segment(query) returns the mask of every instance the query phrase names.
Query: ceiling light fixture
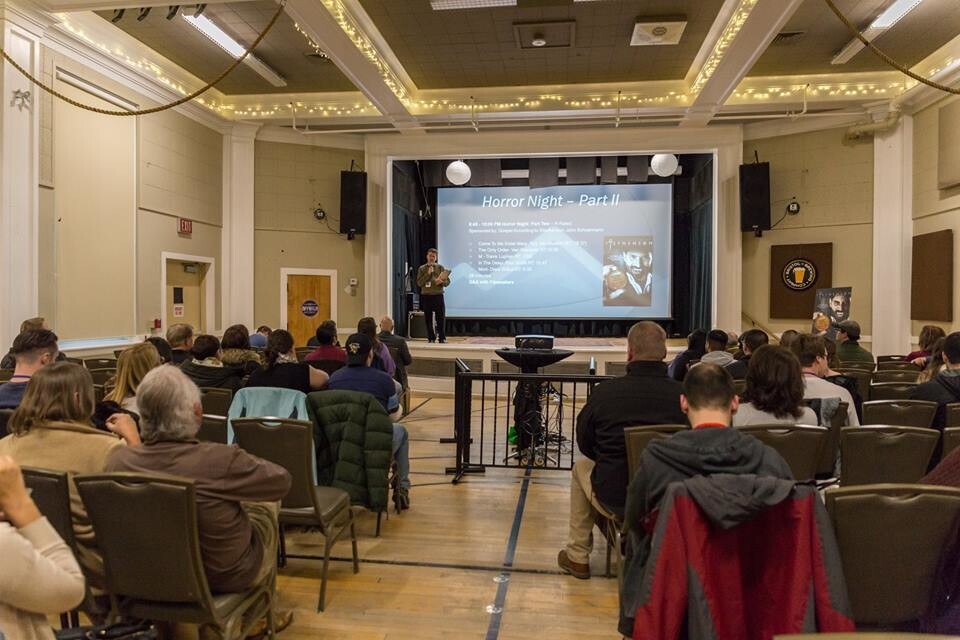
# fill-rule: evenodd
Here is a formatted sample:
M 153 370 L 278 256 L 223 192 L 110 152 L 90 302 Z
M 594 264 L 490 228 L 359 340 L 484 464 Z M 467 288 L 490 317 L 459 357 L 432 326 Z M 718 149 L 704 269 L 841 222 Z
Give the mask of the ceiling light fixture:
M 141 22 L 148 17 L 151 11 L 151 7 L 140 8 L 138 15 L 136 19 Z
M 433 10 L 457 10 L 483 8 L 513 6 L 517 6 L 517 0 L 431 0 L 430 4 Z
M 461 160 L 456 160 L 448 165 L 445 172 L 447 179 L 453 184 L 457 186 L 461 186 L 465 184 L 470 180 L 472 172 L 469 166 Z
M 540 34 L 536 34 L 534 38 L 531 41 L 531 45 L 534 47 L 543 47 L 547 45 L 547 40 Z
M 894 0 L 878 17 L 874 19 L 862 33 L 863 37 L 871 42 L 897 23 L 911 11 L 921 4 L 922 0 Z M 852 38 L 830 62 L 834 65 L 844 64 L 866 47 L 858 38 Z
M 674 175 L 679 165 L 677 156 L 673 154 L 656 154 L 651 159 L 650 166 L 654 173 L 661 177 L 669 177 Z
M 185 15 L 181 17 L 234 58 L 240 58 L 247 49 L 228 35 L 208 18 L 204 16 L 194 16 Z M 272 85 L 276 87 L 283 87 L 287 85 L 286 81 L 276 72 L 251 53 L 244 58 L 244 62 Z
M 171 20 L 176 17 L 180 9 L 180 5 L 171 5 L 168 9 L 166 16 L 166 20 Z
M 126 10 L 122 8 L 114 10 L 114 13 L 110 20 L 112 24 L 120 21 L 123 17 Z

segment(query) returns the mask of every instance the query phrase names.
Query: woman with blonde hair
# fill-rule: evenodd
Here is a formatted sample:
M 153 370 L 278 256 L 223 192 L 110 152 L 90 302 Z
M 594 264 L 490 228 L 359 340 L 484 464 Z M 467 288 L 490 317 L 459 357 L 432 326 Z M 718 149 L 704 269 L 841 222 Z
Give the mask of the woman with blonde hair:
M 155 367 L 161 364 L 160 354 L 154 345 L 149 342 L 144 342 L 124 350 L 119 356 L 117 366 L 116 381 L 112 391 L 104 397 L 104 401 L 112 401 L 125 410 L 139 414 L 136 398 L 137 387 L 148 372 Z
M 124 445 L 137 446 L 140 442 L 136 424 L 129 414 L 114 414 L 107 419 L 106 425 L 110 432 L 97 431 L 90 423 L 96 405 L 91 374 L 82 366 L 67 362 L 58 362 L 47 365 L 33 374 L 20 405 L 9 419 L 8 426 L 11 435 L 0 440 L 0 456 L 11 456 L 18 465 L 36 467 L 75 474 L 103 472 L 108 455 L 116 448 Z M 78 544 L 78 559 L 93 586 L 104 589 L 102 560 L 96 547 L 93 529 L 76 488 L 72 481 L 70 485 L 72 520 Z

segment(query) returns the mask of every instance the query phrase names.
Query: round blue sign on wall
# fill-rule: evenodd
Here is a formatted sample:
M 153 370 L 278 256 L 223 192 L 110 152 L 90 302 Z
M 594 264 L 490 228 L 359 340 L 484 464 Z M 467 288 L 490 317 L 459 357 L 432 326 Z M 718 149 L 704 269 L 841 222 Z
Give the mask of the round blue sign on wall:
M 311 317 L 316 316 L 319 311 L 319 306 L 317 302 L 313 300 L 305 300 L 301 305 L 301 312 L 304 316 Z

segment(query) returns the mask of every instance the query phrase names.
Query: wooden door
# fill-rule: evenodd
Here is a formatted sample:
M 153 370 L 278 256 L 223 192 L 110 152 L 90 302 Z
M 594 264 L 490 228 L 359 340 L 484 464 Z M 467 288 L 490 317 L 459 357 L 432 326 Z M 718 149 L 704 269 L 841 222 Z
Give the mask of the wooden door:
M 305 346 L 308 340 L 315 335 L 316 329 L 322 322 L 331 318 L 331 280 L 330 276 L 308 275 L 289 275 L 287 281 L 287 330 L 292 334 L 296 346 Z
M 205 328 L 204 307 L 204 273 L 206 265 L 194 263 L 186 263 L 174 260 L 168 260 L 166 274 L 166 292 L 165 327 L 169 328 L 172 324 L 183 323 L 190 324 L 197 333 L 203 332 Z M 185 268 L 186 264 L 191 265 L 189 273 Z

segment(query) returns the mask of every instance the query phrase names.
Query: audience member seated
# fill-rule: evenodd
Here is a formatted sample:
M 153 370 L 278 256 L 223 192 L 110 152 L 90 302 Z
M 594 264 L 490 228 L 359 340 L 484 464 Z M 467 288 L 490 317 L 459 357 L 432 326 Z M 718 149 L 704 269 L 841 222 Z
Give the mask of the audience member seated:
M 938 340 L 946 336 L 944 329 L 935 325 L 926 325 L 922 327 L 919 337 L 919 349 L 912 352 L 906 356 L 906 360 L 913 362 L 919 359 L 926 359 L 931 355 L 935 344 Z
M 812 409 L 803 405 L 804 389 L 802 372 L 798 359 L 789 351 L 776 345 L 762 345 L 753 353 L 745 381 L 746 389 L 738 409 L 733 418 L 733 427 L 763 424 L 794 424 L 819 425 L 818 417 Z
M 243 369 L 238 366 L 225 365 L 220 358 L 221 352 L 219 339 L 211 335 L 203 334 L 196 337 L 190 352 L 193 359 L 183 362 L 180 369 L 199 387 L 225 388 L 235 391 L 241 387 L 244 373 Z
M 412 363 L 412 359 L 406 339 L 398 335 L 394 334 L 394 320 L 388 316 L 384 316 L 379 322 L 380 331 L 377 335 L 378 340 L 387 346 L 396 348 L 401 361 L 404 366 L 408 366 Z
M 861 330 L 859 323 L 853 320 L 846 320 L 834 325 L 837 330 L 837 357 L 841 363 L 860 363 L 873 364 L 875 359 L 872 353 L 859 345 Z
M 779 340 L 780 346 L 789 349 L 798 336 L 800 335 L 798 331 L 790 329 L 783 332 L 782 333 Z
M 680 405 L 693 429 L 679 432 L 667 439 L 655 440 L 648 445 L 641 456 L 640 465 L 628 488 L 625 521 L 628 538 L 621 594 L 621 612 L 634 612 L 642 595 L 638 591 L 646 561 L 650 553 L 649 544 L 656 518 L 656 510 L 669 484 L 701 475 L 728 474 L 748 474 L 793 480 L 790 468 L 778 453 L 755 438 L 728 427 L 739 404 L 731 377 L 723 368 L 707 363 L 691 369 L 684 381 Z M 620 632 L 630 636 L 633 630 L 633 620 L 621 613 Z M 687 580 L 684 574 L 679 580 Z
M 726 350 L 728 337 L 727 333 L 718 329 L 709 331 L 706 342 L 706 353 L 702 356 L 700 362 L 714 364 L 720 366 L 725 366 L 734 362 L 733 355 Z
M 117 363 L 116 383 L 113 389 L 104 397 L 105 401 L 116 403 L 122 409 L 139 414 L 136 396 L 138 386 L 149 371 L 162 363 L 159 354 L 151 342 L 144 342 L 127 349 L 120 353 Z
M 8 427 L 11 434 L 0 440 L 0 454 L 12 457 L 19 465 L 43 468 L 74 474 L 103 472 L 108 455 L 125 444 L 132 447 L 141 444 L 136 424 L 130 415 L 119 413 L 109 418 L 106 425 L 112 433 L 96 430 L 90 425 L 95 406 L 94 390 L 91 375 L 83 366 L 67 362 L 51 364 L 37 371 L 28 386 L 22 402 L 9 420 Z M 104 586 L 102 560 L 96 548 L 93 529 L 75 487 L 71 481 L 70 487 L 73 524 L 79 547 L 79 560 L 93 586 L 101 590 Z
M 358 322 L 357 333 L 365 335 L 370 339 L 373 346 L 374 358 L 371 367 L 384 371 L 393 379 L 396 369 L 396 365 L 385 344 L 380 341 L 377 337 L 377 325 L 375 319 L 371 317 L 363 317 Z
M 331 319 L 327 319 L 319 326 L 325 326 L 331 331 L 334 338 L 333 344 L 338 347 L 340 346 L 337 337 L 337 329 L 335 321 Z M 313 347 L 318 347 L 324 344 L 320 340 L 319 334 L 317 334 L 313 337 L 309 338 L 306 346 Z
M 577 418 L 577 442 L 583 457 L 574 464 L 572 471 L 568 544 L 558 555 L 558 564 L 562 570 L 580 579 L 590 578 L 589 557 L 593 546 L 592 531 L 599 511 L 622 516 L 626 499 L 626 489 L 629 481 L 626 449 L 623 433 L 625 427 L 649 424 L 683 424 L 685 419 L 680 406 L 681 385 L 669 377 L 663 360 L 666 355 L 666 333 L 657 323 L 645 321 L 633 325 L 628 334 L 626 376 L 597 384 Z
M 42 515 L 26 489 L 20 468 L 10 456 L 0 456 L 0 556 L 3 568 L 0 572 L 0 634 L 12 639 L 54 640 L 54 635 L 46 616 L 71 610 L 81 602 L 85 593 L 85 581 L 77 562 L 69 548 L 47 519 Z
M 152 344 L 156 349 L 159 355 L 161 364 L 165 364 L 172 363 L 173 355 L 170 345 L 164 338 L 157 336 L 146 337 L 145 342 Z
M 264 349 L 267 343 L 267 339 L 271 332 L 270 326 L 262 325 L 257 328 L 256 333 L 250 334 L 249 339 L 250 346 L 253 348 Z
M 834 370 L 840 367 L 839 359 L 837 356 L 837 343 L 824 336 L 824 341 L 828 356 L 828 369 L 823 379 L 840 386 L 846 389 L 849 393 L 854 402 L 858 418 L 862 418 L 862 405 L 863 399 L 860 394 L 858 383 L 856 378 Z
M 58 352 L 57 337 L 53 332 L 46 329 L 31 329 L 19 334 L 14 340 L 11 352 L 16 359 L 16 363 L 13 375 L 7 383 L 0 386 L 0 409 L 14 409 L 20 404 L 32 376 L 43 367 L 56 361 Z
M 35 317 L 22 322 L 19 331 L 21 333 L 32 330 L 50 330 L 43 317 Z M 16 365 L 15 356 L 12 349 L 0 360 L 0 369 L 14 369 Z M 55 360 L 62 361 L 66 359 L 66 355 L 59 351 Z
M 945 337 L 936 340 L 931 349 L 931 354 L 925 358 L 919 358 L 913 361 L 916 364 L 921 363 L 922 369 L 918 377 L 918 382 L 921 383 L 935 379 L 944 367 L 943 350 L 945 342 Z
M 194 341 L 194 331 L 192 325 L 181 323 L 177 323 L 168 328 L 166 335 L 166 339 L 171 348 L 173 357 L 172 356 L 171 364 L 180 365 L 188 361 L 192 358 L 191 351 Z
M 202 410 L 199 390 L 181 371 L 171 366 L 162 366 L 151 371 L 140 384 L 138 395 L 144 441 L 142 446 L 116 449 L 107 462 L 107 471 L 169 474 L 194 480 L 196 489 L 197 515 L 201 556 L 209 585 L 213 593 L 239 592 L 267 580 L 275 584 L 279 502 L 290 490 L 291 475 L 280 466 L 253 456 L 236 446 L 195 440 L 202 421 Z M 277 623 L 278 630 L 289 623 L 289 615 Z
M 724 366 L 734 379 L 745 379 L 752 354 L 760 347 L 769 343 L 769 338 L 765 331 L 758 329 L 752 329 L 743 333 L 740 338 L 743 354 L 741 358 Z
M 677 355 L 671 362 L 668 367 L 668 375 L 676 381 L 682 381 L 686 374 L 691 361 L 698 360 L 704 355 L 706 347 L 707 332 L 701 329 L 697 329 L 690 333 L 687 338 L 688 345 L 686 350 Z
M 791 350 L 798 359 L 803 370 L 804 382 L 804 400 L 831 398 L 847 403 L 848 426 L 856 426 L 860 425 L 853 398 L 846 389 L 823 379 L 829 370 L 826 342 L 823 337 L 810 334 L 801 334 L 791 343 Z
M 366 335 L 358 333 L 350 336 L 345 344 L 347 355 L 347 366 L 336 371 L 330 376 L 328 388 L 332 390 L 341 390 L 365 392 L 374 396 L 389 414 L 395 412 L 399 407 L 396 384 L 392 377 L 382 371 L 371 367 L 374 357 L 372 340 Z M 408 509 L 410 504 L 409 455 L 408 429 L 398 423 L 393 423 L 393 454 L 397 467 L 399 504 L 402 509 Z
M 221 360 L 224 364 L 241 368 L 247 375 L 262 365 L 262 359 L 259 353 L 252 350 L 247 327 L 241 324 L 231 326 L 226 329 L 221 340 Z
M 916 400 L 926 400 L 938 403 L 938 408 L 932 427 L 943 430 L 945 423 L 945 404 L 960 402 L 960 332 L 953 332 L 944 339 L 942 354 L 943 367 L 937 375 L 929 381 L 919 384 L 911 390 L 910 398 Z
M 934 584 L 934 592 L 931 596 L 931 605 L 928 610 L 922 628 L 925 633 L 936 634 L 960 634 L 960 571 L 960 522 L 954 522 L 952 536 L 947 539 L 942 552 Z M 917 483 L 925 485 L 940 485 L 960 488 L 960 447 L 956 447 Z
M 296 357 L 293 337 L 289 332 L 279 329 L 271 332 L 265 352 L 266 362 L 265 366 L 253 372 L 247 382 L 246 387 L 276 387 L 290 389 L 307 393 L 325 388 L 329 379 L 327 372 L 312 367 L 305 362 L 298 362 Z
M 346 363 L 346 353 L 342 347 L 336 345 L 337 332 L 335 323 L 330 320 L 323 322 L 317 329 L 315 334 L 317 347 L 304 358 L 305 361 L 337 361 L 342 363 Z

